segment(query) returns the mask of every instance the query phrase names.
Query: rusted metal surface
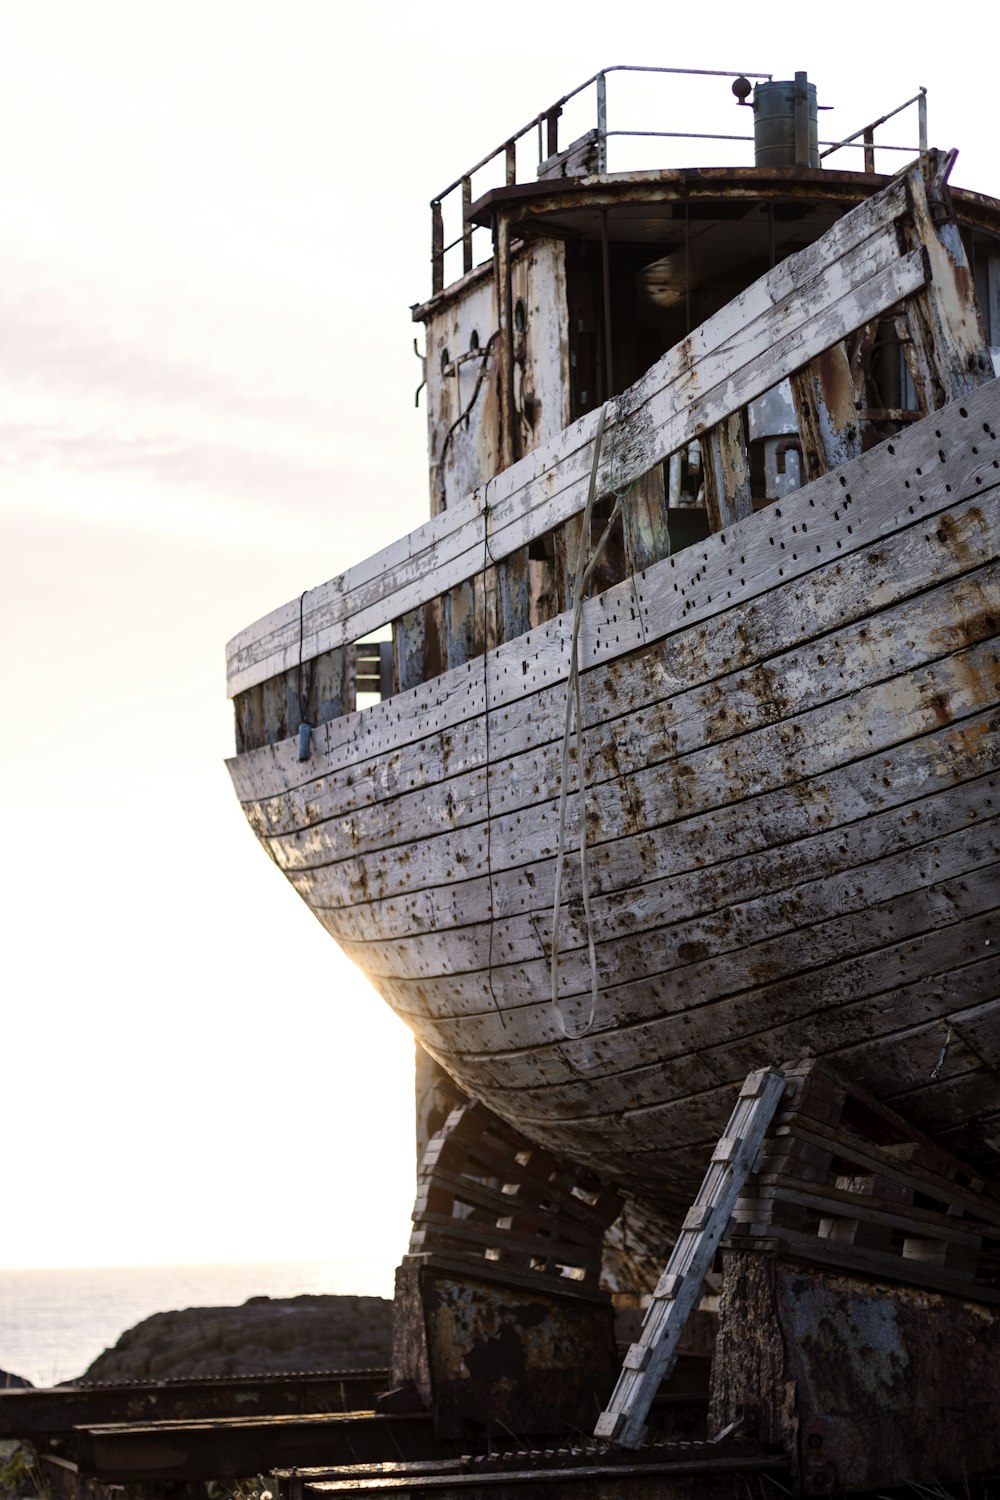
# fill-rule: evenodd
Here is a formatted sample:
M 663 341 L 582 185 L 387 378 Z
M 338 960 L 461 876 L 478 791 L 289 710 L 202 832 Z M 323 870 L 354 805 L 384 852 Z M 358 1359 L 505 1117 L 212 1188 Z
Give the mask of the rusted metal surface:
M 77 1431 L 77 1463 L 80 1474 L 127 1485 L 230 1478 L 265 1472 L 277 1466 L 328 1465 L 454 1455 L 460 1448 L 435 1435 L 430 1419 L 420 1414 L 389 1414 L 357 1412 L 344 1414 L 299 1415 L 120 1425 L 96 1425 Z
M 586 1429 L 611 1388 L 618 1369 L 610 1302 L 592 1301 L 490 1281 L 459 1266 L 452 1270 L 410 1257 L 397 1271 L 392 1370 L 394 1386 L 411 1381 L 442 1433 L 456 1433 L 468 1422 L 500 1432 L 533 1433 Z
M 0 1437 L 47 1437 L 70 1434 L 73 1428 L 96 1424 L 142 1422 L 259 1414 L 276 1415 L 296 1412 L 355 1411 L 372 1405 L 377 1395 L 388 1387 L 388 1370 L 376 1370 L 172 1380 L 118 1385 L 73 1386 L 0 1392 Z
M 767 1252 L 726 1252 L 719 1342 L 713 1372 L 711 1425 L 717 1430 L 750 1415 L 763 1442 L 783 1446 L 795 1457 L 803 1494 L 818 1495 L 909 1482 L 970 1478 L 1000 1465 L 1000 1311 L 972 1301 L 805 1267 Z
M 786 1494 L 787 1466 L 783 1457 L 764 1453 L 751 1441 L 735 1439 L 719 1445 L 687 1441 L 652 1446 L 639 1455 L 625 1457 L 598 1446 L 521 1449 L 436 1463 L 391 1465 L 377 1473 L 359 1466 L 325 1475 L 279 1475 L 279 1500 L 317 1500 L 358 1493 L 406 1496 L 426 1493 L 442 1500 L 532 1500 L 544 1496 L 548 1500 L 648 1500 L 733 1500 L 738 1497 Z M 777 1489 L 767 1485 L 766 1477 L 773 1474 L 778 1481 Z

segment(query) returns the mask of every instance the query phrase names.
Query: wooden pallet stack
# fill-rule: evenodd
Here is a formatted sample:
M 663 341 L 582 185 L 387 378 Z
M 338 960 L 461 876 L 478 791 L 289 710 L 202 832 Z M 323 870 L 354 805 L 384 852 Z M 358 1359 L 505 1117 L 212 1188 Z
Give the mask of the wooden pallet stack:
M 735 1250 L 770 1244 L 811 1263 L 930 1288 L 987 1302 L 1000 1302 L 1000 1199 L 960 1161 L 862 1089 L 843 1080 L 830 1066 L 810 1060 L 784 1068 L 786 1091 L 754 1174 L 734 1209 L 727 1244 Z
M 453 1109 L 443 1129 L 430 1141 L 420 1168 L 409 1256 L 432 1256 L 436 1265 L 499 1277 L 513 1285 L 545 1282 L 562 1293 L 593 1296 L 598 1290 L 604 1232 L 621 1210 L 621 1197 L 588 1174 L 530 1142 L 476 1102 Z

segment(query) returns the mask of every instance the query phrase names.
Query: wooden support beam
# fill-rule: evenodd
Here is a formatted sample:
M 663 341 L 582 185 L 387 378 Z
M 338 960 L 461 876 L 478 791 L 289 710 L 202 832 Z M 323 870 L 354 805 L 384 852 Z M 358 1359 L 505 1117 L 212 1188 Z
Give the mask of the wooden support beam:
M 791 376 L 791 385 L 798 423 L 804 467 L 802 482 L 806 483 L 858 456 L 862 451 L 860 426 L 856 409 L 854 381 L 850 361 L 843 343 L 837 343 L 811 361 L 801 370 Z
M 737 411 L 715 425 L 701 441 L 705 487 L 706 506 L 710 527 L 716 533 L 751 515 L 753 509 L 750 483 L 749 462 L 743 428 L 742 412 Z
M 392 676 L 395 693 L 406 691 L 435 676 L 443 669 L 441 618 L 442 609 L 440 601 L 432 600 L 415 608 L 392 622 Z
M 497 642 L 510 641 L 527 632 L 531 626 L 531 591 L 529 549 L 521 548 L 496 566 L 497 598 Z
M 263 684 L 259 682 L 234 698 L 237 755 L 258 748 L 267 743 L 265 730 L 264 707 L 264 691 Z
M 449 669 L 462 665 L 476 655 L 477 640 L 481 634 L 481 622 L 477 605 L 477 594 L 476 579 L 472 578 L 447 591 L 443 599 L 446 662 Z
M 263 704 L 265 743 L 272 744 L 280 741 L 297 731 L 297 724 L 292 728 L 288 727 L 285 673 L 282 673 L 265 681 L 263 685 Z
M 347 651 L 344 647 L 321 654 L 312 664 L 312 677 L 309 696 L 310 721 L 315 727 L 339 717 L 353 708 L 353 695 L 348 695 L 345 674 Z
M 624 543 L 629 574 L 636 574 L 671 554 L 671 542 L 668 526 L 668 512 L 662 463 L 655 467 L 631 486 L 623 503 L 623 519 Z
M 929 274 L 926 284 L 906 301 L 904 315 L 908 338 L 903 348 L 923 412 L 934 411 L 994 378 L 993 366 L 975 295 L 974 281 L 951 204 L 946 181 L 952 157 L 934 151 L 929 155 L 926 191 L 920 192 L 914 183 L 907 181 L 910 213 L 903 222 L 903 239 L 924 254 Z

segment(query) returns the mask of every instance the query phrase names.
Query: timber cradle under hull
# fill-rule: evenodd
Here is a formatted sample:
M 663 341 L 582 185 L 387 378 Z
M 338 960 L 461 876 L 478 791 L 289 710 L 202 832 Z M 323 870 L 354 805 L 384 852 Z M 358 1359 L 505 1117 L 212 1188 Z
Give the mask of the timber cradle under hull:
M 686 1204 L 747 1070 L 809 1053 L 824 1058 L 987 1170 L 1000 1157 L 1000 1008 L 993 914 L 998 903 L 998 530 L 1000 386 L 995 380 L 781 501 L 605 592 L 583 606 L 581 641 L 583 728 L 572 739 L 557 1008 L 548 995 L 566 673 L 565 616 L 386 702 L 318 726 L 310 760 L 299 764 L 292 739 L 244 753 L 229 766 L 257 836 L 315 914 L 458 1083 L 525 1134 L 666 1205 Z M 599 993 L 594 1011 L 576 850 L 581 806 L 587 835 Z

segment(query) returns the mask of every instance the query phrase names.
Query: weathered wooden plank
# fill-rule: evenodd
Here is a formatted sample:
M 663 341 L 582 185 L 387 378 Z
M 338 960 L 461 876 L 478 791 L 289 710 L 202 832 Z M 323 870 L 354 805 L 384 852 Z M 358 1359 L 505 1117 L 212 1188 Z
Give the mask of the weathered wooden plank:
M 449 669 L 454 669 L 463 665 L 478 655 L 477 642 L 482 636 L 482 622 L 477 601 L 477 580 L 473 578 L 450 589 L 443 597 L 443 612 L 446 662 Z
M 738 671 L 720 674 L 705 685 L 632 707 L 641 718 L 636 728 L 614 717 L 586 725 L 587 787 L 615 783 L 633 821 L 639 820 L 641 806 L 630 778 L 654 766 L 796 713 L 801 700 L 816 705 L 902 673 L 940 655 L 945 645 L 969 645 L 995 634 L 994 612 L 1000 609 L 1000 567 L 994 564 L 884 610 L 876 628 L 864 623 L 868 569 L 845 569 L 839 576 L 847 625 Z M 307 868 L 337 860 L 339 846 L 354 855 L 423 838 L 435 831 L 468 826 L 485 819 L 486 768 L 479 767 L 450 776 L 445 787 L 434 773 L 441 764 L 426 743 L 420 746 L 423 786 L 389 795 L 371 779 L 355 776 L 348 787 L 346 773 L 313 786 L 310 797 L 291 796 L 289 806 L 248 804 L 247 817 L 282 869 Z M 562 742 L 552 740 L 528 750 L 496 759 L 490 769 L 492 816 L 505 816 L 552 799 L 558 792 Z M 633 661 L 608 668 L 611 687 L 597 711 L 617 708 L 625 677 L 642 669 Z M 762 625 L 763 612 L 742 633 L 743 642 L 782 639 L 773 622 Z M 891 575 L 897 589 L 913 586 L 912 559 L 902 555 Z M 774 595 L 766 602 L 777 616 L 798 615 L 793 602 Z M 970 560 L 948 554 L 953 568 Z M 505 746 L 500 724 L 490 729 Z M 650 683 L 652 692 L 674 684 Z M 350 818 L 336 827 L 332 820 Z
M 669 515 L 664 479 L 663 464 L 659 465 L 633 482 L 624 499 L 622 513 L 625 550 L 629 574 L 640 573 L 670 555 L 672 549 L 669 528 Z
M 658 644 L 583 674 L 584 717 L 590 735 L 625 712 L 661 713 L 654 706 L 686 687 L 693 690 L 757 662 L 781 661 L 774 678 L 777 691 L 815 669 L 815 650 L 786 652 L 814 636 L 825 636 L 867 616 L 875 599 L 882 610 L 877 641 L 894 632 L 898 616 L 887 608 L 921 589 L 930 578 L 944 582 L 996 554 L 1000 540 L 1000 517 L 992 506 L 984 514 L 976 501 L 954 509 L 943 526 L 914 525 L 892 540 L 890 553 L 874 547 L 812 572 L 807 609 L 792 590 L 775 589 L 750 611 L 725 613 L 710 632 L 696 627 L 673 636 L 666 651 Z M 333 769 L 299 787 L 245 804 L 246 814 L 261 838 L 289 833 L 393 797 L 424 798 L 414 815 L 428 818 L 428 832 L 447 813 L 448 827 L 469 819 L 463 812 L 466 787 L 477 803 L 484 793 L 482 765 L 486 738 L 477 725 L 465 730 L 439 730 L 411 745 L 398 744 L 375 758 Z M 560 686 L 538 693 L 530 715 L 512 721 L 505 707 L 491 712 L 490 747 L 502 745 L 505 755 L 495 758 L 490 799 L 495 811 L 511 811 L 534 800 L 536 786 L 550 785 L 551 764 L 517 758 L 540 752 L 560 735 L 565 689 Z M 724 729 L 716 701 L 690 696 L 691 713 L 672 712 L 671 722 L 659 727 L 679 733 L 671 754 L 690 747 L 692 734 L 714 738 Z M 600 780 L 603 766 L 597 757 L 590 769 L 591 778 Z M 838 651 L 837 671 L 848 671 L 848 659 Z M 957 644 L 964 637 L 953 626 L 947 642 Z M 866 630 L 864 652 L 870 651 L 871 632 Z M 617 756 L 608 774 L 620 773 Z
M 456 987 L 445 977 L 417 982 L 385 979 L 377 981 L 401 1015 L 422 1029 L 436 1047 L 453 1052 L 468 1050 L 486 1055 L 506 1049 L 529 1049 L 562 1040 L 562 1026 L 549 1004 L 538 999 L 538 988 L 517 983 L 518 975 L 503 974 L 505 1028 L 495 1028 L 488 1012 L 472 1001 L 464 1008 L 450 1001 Z M 711 945 L 699 944 L 697 940 L 677 947 L 668 970 L 622 984 L 611 974 L 601 988 L 598 1030 L 615 1025 L 636 1025 L 669 1014 L 718 990 L 724 975 L 730 974 L 730 987 L 742 984 L 738 962 L 733 970 L 733 950 L 719 952 L 720 975 L 716 976 Z M 919 898 L 910 898 L 908 909 L 922 921 L 941 922 L 949 911 L 927 899 L 923 916 Z M 567 1015 L 589 1007 L 588 989 L 576 995 L 562 995 L 559 1003 Z M 850 921 L 846 918 L 843 929 L 829 928 L 828 940 L 835 946 L 842 938 L 850 952 Z M 762 951 L 762 957 L 780 953 L 781 943 L 765 934 L 772 947 Z M 589 1037 L 585 1056 L 591 1057 L 591 1046 L 600 1051 L 604 1044 Z M 492 1033 L 505 1032 L 499 1040 Z
M 664 1186 L 701 1171 L 705 1153 L 725 1121 L 726 1091 L 737 1080 L 747 1057 L 781 1053 L 783 1042 L 808 1030 L 810 1052 L 821 1057 L 826 1049 L 837 1046 L 845 1030 L 862 1034 L 866 1025 L 890 1048 L 894 1034 L 906 1028 L 912 1016 L 938 1017 L 961 1006 L 963 993 L 978 998 L 996 994 L 996 965 L 992 960 L 975 962 L 951 972 L 928 973 L 879 995 L 863 997 L 845 1005 L 835 1001 L 830 1009 L 818 1010 L 787 1026 L 774 1027 L 759 1039 L 755 1055 L 752 1038 L 729 1059 L 732 1069 L 730 1079 L 707 1090 L 699 1097 L 693 1097 L 686 1060 L 666 1060 L 663 1070 L 672 1083 L 672 1100 L 644 1113 L 645 1124 L 627 1149 L 608 1152 L 599 1116 L 569 1126 L 548 1122 L 539 1128 L 549 1141 L 560 1141 L 562 1150 L 593 1152 L 599 1140 L 604 1169 L 648 1194 L 652 1181 Z M 943 965 L 956 956 L 953 944 L 943 953 Z M 957 1201 L 963 1198 L 963 1189 L 952 1186 Z M 985 918 L 980 932 L 989 930 L 990 917 Z M 919 1171 L 927 1187 L 927 1170 L 922 1166 Z M 718 1051 L 732 1050 L 721 1043 Z
M 692 1054 L 703 1048 L 699 1062 L 716 1072 L 721 1087 L 736 1080 L 754 1057 L 819 1028 L 812 1055 L 822 1056 L 838 1046 L 843 1033 L 840 1017 L 845 1007 L 867 1007 L 878 1023 L 878 1002 L 893 1006 L 902 990 L 921 994 L 925 1005 L 933 1006 L 936 992 L 954 970 L 977 961 L 996 915 L 994 907 L 913 938 L 884 946 L 874 977 L 890 981 L 880 988 L 857 956 L 716 1000 L 699 1013 L 697 1032 L 674 1018 L 672 1046 L 656 1061 L 661 1076 L 658 1092 L 651 1080 L 645 1084 L 645 1098 L 637 1088 L 635 1100 L 610 1113 L 605 1101 L 605 1085 L 593 1084 L 590 1111 L 576 1110 L 569 1116 L 516 1109 L 519 1127 L 529 1134 L 543 1133 L 552 1150 L 566 1150 L 570 1140 L 580 1141 L 594 1130 L 615 1148 L 648 1152 L 665 1139 L 680 1146 L 704 1142 L 719 1125 L 719 1101 L 715 1097 L 692 1111 L 688 1064 Z M 501 1116 L 515 1111 L 500 1089 L 482 1090 L 484 1101 Z M 763 1016 L 787 1015 L 789 1007 L 798 1013 L 789 1021 L 761 1026 Z M 898 1021 L 885 1029 L 889 1037 L 906 1028 L 906 1018 L 897 1012 Z M 663 1017 L 659 1044 L 671 1038 L 670 1017 Z M 728 1019 L 734 1023 L 734 1034 L 722 1041 Z M 686 1047 L 679 1032 L 688 1030 Z
M 263 682 L 262 697 L 265 735 L 267 744 L 273 744 L 286 738 L 297 731 L 297 723 L 293 729 L 289 726 L 287 718 L 287 698 L 285 674 L 278 675 Z
M 847 216 L 816 246 L 789 258 L 667 356 L 616 404 L 617 416 L 627 423 L 616 444 L 616 482 L 627 482 L 858 326 L 916 290 L 925 278 L 920 256 L 899 257 L 890 221 L 901 211 L 898 188 L 882 201 L 872 200 Z M 395 617 L 470 576 L 479 565 L 485 507 L 478 491 L 469 500 L 347 574 L 309 593 L 306 611 L 307 655 L 358 637 L 385 621 L 387 601 Z M 591 414 L 494 479 L 490 492 L 491 551 L 498 560 L 579 510 L 584 503 L 590 439 L 597 418 Z M 298 637 L 298 600 L 241 633 L 229 646 L 231 693 L 289 666 L 285 655 Z M 658 432 L 650 452 L 650 416 Z M 777 342 L 773 336 L 776 321 L 784 330 Z M 545 473 L 544 489 L 535 482 Z
M 894 809 L 872 817 L 872 826 L 886 842 L 880 847 L 862 824 L 857 830 L 832 819 L 833 828 L 773 850 L 727 860 L 721 840 L 710 842 L 695 869 L 629 886 L 618 874 L 615 848 L 608 852 L 592 885 L 591 934 L 597 944 L 601 971 L 625 980 L 633 961 L 647 962 L 650 954 L 634 936 L 656 927 L 665 941 L 689 951 L 694 940 L 684 927 L 695 915 L 723 912 L 700 937 L 713 947 L 736 945 L 753 932 L 757 919 L 749 912 L 745 923 L 727 904 L 741 895 L 795 890 L 795 909 L 804 921 L 812 903 L 836 901 L 842 909 L 864 904 L 865 877 L 854 873 L 866 855 L 882 854 L 887 861 L 899 850 L 912 851 L 912 863 L 902 858 L 901 878 L 921 882 L 922 845 L 931 847 L 932 829 L 942 836 L 987 814 L 994 789 L 987 777 L 956 788 L 953 801 L 940 796 L 903 814 Z M 324 913 L 324 922 L 368 972 L 396 977 L 471 974 L 486 967 L 491 953 L 495 963 L 521 964 L 545 957 L 551 938 L 551 871 L 539 871 L 531 909 L 491 921 L 480 892 L 463 887 L 450 925 L 444 908 L 430 932 L 411 927 L 396 941 L 374 923 L 370 905 L 359 914 L 358 925 L 369 924 L 364 944 L 354 944 L 339 920 L 343 912 Z M 563 991 L 572 994 L 584 956 L 588 933 L 578 910 L 564 913 L 560 947 Z M 815 875 L 824 883 L 812 893 L 808 884 Z M 602 943 L 618 944 L 603 954 Z
M 744 434 L 742 411 L 737 411 L 713 426 L 701 441 L 706 508 L 712 532 L 720 532 L 753 514 L 748 452 Z
M 337 649 L 315 658 L 311 664 L 311 682 L 309 706 L 312 714 L 310 721 L 316 727 L 339 717 L 353 707 L 347 700 L 345 676 L 346 660 L 345 650 Z
M 435 600 L 415 608 L 392 622 L 393 672 L 394 692 L 405 692 L 438 675 L 444 666 L 440 626 L 441 604 Z
M 799 955 L 821 962 L 826 955 L 824 932 L 815 925 L 833 920 L 830 940 L 834 955 L 842 945 L 850 912 L 858 912 L 857 936 L 872 929 L 871 910 L 890 899 L 900 899 L 920 919 L 921 893 L 938 885 L 942 879 L 960 879 L 995 861 L 1000 851 L 997 826 L 984 816 L 975 829 L 961 828 L 930 843 L 900 849 L 836 877 L 824 879 L 819 866 L 806 867 L 809 850 L 760 859 L 763 879 L 751 881 L 753 860 L 737 862 L 747 882 L 745 899 L 739 901 L 736 880 L 719 868 L 720 895 L 712 905 L 711 879 L 673 881 L 676 917 L 655 926 L 651 911 L 635 922 L 599 925 L 598 965 L 603 988 L 598 1024 L 602 1027 L 635 1022 L 660 1004 L 659 996 L 642 996 L 641 981 L 653 975 L 664 989 L 665 974 L 711 958 L 714 983 L 738 982 L 744 952 L 752 950 L 786 965 Z M 447 1006 L 435 1025 L 435 1042 L 467 1057 L 485 1055 L 484 1068 L 500 1086 L 506 1082 L 506 1061 L 490 1064 L 495 1044 L 479 1023 L 487 1012 L 472 1008 L 449 1017 Z M 536 1014 L 530 1005 L 517 1005 L 516 1027 L 506 1029 L 502 1047 L 495 1045 L 504 1058 L 560 1037 L 560 1027 L 539 1002 Z M 585 953 L 567 964 L 562 996 L 579 1000 L 589 987 Z M 549 1065 L 548 1081 L 580 1077 L 576 1051 L 568 1042 L 562 1049 L 563 1062 Z M 421 1017 L 434 1017 L 433 989 L 426 981 L 455 973 L 428 963 L 423 992 L 426 999 L 422 1010 L 410 1010 Z M 598 1066 L 604 1044 L 589 1042 L 583 1049 L 588 1069 Z M 461 953 L 463 932 L 445 934 L 444 954 L 452 943 Z M 504 947 L 504 961 L 526 965 L 533 955 L 521 952 L 509 960 Z M 947 908 L 933 917 L 931 896 L 926 897 L 927 920 L 946 918 Z M 690 990 L 692 979 L 677 976 L 678 992 Z M 807 878 L 795 881 L 796 853 Z M 522 974 L 524 992 L 531 993 L 531 973 Z M 976 788 L 985 802 L 990 788 Z M 399 978 L 390 968 L 380 977 Z
M 938 514 L 949 502 L 984 494 L 1000 477 L 996 428 L 1000 417 L 1000 384 L 995 383 L 939 415 L 933 428 L 924 423 L 858 459 L 842 473 L 828 475 L 765 512 L 748 530 L 736 553 L 724 532 L 652 568 L 644 579 L 634 579 L 585 605 L 580 656 L 584 670 L 626 653 L 633 643 L 665 637 L 686 625 L 714 620 L 732 604 L 746 605 L 776 587 L 811 574 L 831 558 L 839 560 L 871 542 Z M 363 734 L 357 718 L 345 718 L 327 727 L 315 746 L 329 768 L 384 754 L 399 743 L 401 733 L 415 741 L 441 728 L 456 728 L 482 712 L 484 695 L 463 671 L 415 688 L 411 696 L 366 710 Z M 565 680 L 571 619 L 567 613 L 531 634 L 530 641 L 512 643 L 489 655 L 490 703 L 497 708 Z M 285 786 L 312 780 L 315 773 L 298 765 L 294 746 L 242 757 L 229 766 L 241 798 L 275 789 L 276 772 Z M 615 622 L 641 611 L 643 625 L 623 634 Z M 531 735 L 534 718 L 523 715 L 517 734 Z M 852 492 L 865 493 L 864 507 L 853 506 Z M 617 628 L 602 633 L 603 621 Z
M 267 743 L 264 712 L 264 693 L 263 684 L 257 684 L 234 698 L 234 707 L 237 756 L 259 748 Z
M 911 192 L 911 211 L 900 227 L 905 240 L 926 254 L 930 275 L 924 288 L 907 304 L 904 314 L 910 336 L 903 349 L 923 412 L 930 412 L 994 379 L 992 362 L 976 300 L 974 283 L 945 180 L 951 161 L 933 152 L 928 165 L 932 177 L 926 188 Z
M 531 626 L 531 586 L 528 548 L 521 548 L 496 565 L 497 609 L 497 642 L 509 642 L 527 633 Z
M 737 751 L 711 745 L 669 762 L 647 765 L 622 779 L 588 788 L 585 811 L 590 842 L 605 842 L 650 826 L 667 825 L 701 811 L 739 801 L 794 779 L 805 781 L 879 748 L 887 749 L 948 722 L 976 713 L 993 698 L 989 685 L 995 671 L 995 647 L 988 642 L 927 664 L 842 700 L 755 728 L 741 737 Z M 345 905 L 349 886 L 364 887 L 362 899 L 424 888 L 486 872 L 486 824 L 477 825 L 415 840 L 405 863 L 390 850 L 343 858 L 337 866 L 320 865 L 286 872 L 304 897 L 323 905 L 327 891 Z M 558 832 L 558 799 L 534 807 L 530 818 L 500 814 L 493 818 L 490 857 L 494 869 L 508 868 L 555 854 Z M 574 792 L 569 804 L 570 829 L 577 825 L 579 800 Z
M 810 821 L 800 829 L 801 837 L 746 853 L 725 844 L 722 830 L 711 828 L 707 840 L 687 832 L 669 863 L 686 866 L 665 877 L 657 873 L 657 860 L 642 859 L 650 841 L 640 834 L 603 848 L 590 871 L 595 931 L 602 934 L 616 917 L 623 931 L 636 931 L 658 911 L 673 921 L 683 921 L 682 912 L 708 912 L 750 891 L 767 892 L 796 887 L 798 902 L 808 898 L 807 881 L 812 870 L 836 871 L 832 881 L 846 910 L 851 903 L 846 873 L 872 859 L 930 841 L 977 817 L 992 792 L 990 776 L 960 784 L 974 767 L 968 755 L 948 755 L 943 738 L 938 741 L 936 778 L 917 783 L 908 762 L 894 781 L 894 793 L 904 805 L 872 806 L 866 818 L 816 830 L 829 812 L 829 786 L 809 794 Z M 434 890 L 413 897 L 322 910 L 323 925 L 338 940 L 388 940 L 422 932 L 468 930 L 480 940 L 484 930 L 488 956 L 490 927 L 504 954 L 524 936 L 529 921 L 535 942 L 542 941 L 550 921 L 555 877 L 549 860 L 510 873 L 466 882 L 452 900 Z M 979 738 L 976 761 L 988 765 L 1000 749 L 1000 717 L 995 731 Z M 569 952 L 580 937 L 570 906 L 560 944 Z M 773 818 L 765 810 L 761 842 L 776 835 Z M 579 881 L 566 880 L 566 901 L 576 903 Z M 922 794 L 917 802 L 909 801 L 916 786 Z M 803 797 L 794 797 L 796 810 L 803 806 Z
M 644 982 L 615 983 L 613 975 L 600 995 L 594 1030 L 578 1043 L 564 1036 L 559 1021 L 538 1007 L 536 1035 L 529 1040 L 523 1025 L 513 1049 L 493 1042 L 494 1026 L 487 1015 L 465 1019 L 460 1028 L 410 1015 L 406 1020 L 437 1048 L 446 1047 L 453 1067 L 475 1090 L 516 1105 L 519 1119 L 588 1114 L 589 1091 L 600 1084 L 601 1103 L 608 1109 L 634 1108 L 662 1097 L 667 1082 L 656 1073 L 670 1058 L 685 1064 L 689 1057 L 712 1074 L 720 1035 L 725 1058 L 738 1057 L 731 1071 L 747 1066 L 741 1042 L 750 1037 L 751 1060 L 760 1054 L 759 1033 L 782 1030 L 794 1007 L 807 1016 L 832 1002 L 834 990 L 842 1003 L 901 984 L 908 944 L 921 944 L 932 931 L 944 947 L 954 939 L 970 964 L 980 955 L 948 931 L 961 917 L 994 908 L 997 870 L 995 846 L 992 864 L 966 870 L 959 861 L 951 878 L 874 903 L 868 910 L 771 935 L 764 902 L 763 938 L 743 948 L 715 953 L 701 938 L 701 925 L 692 922 L 691 962 L 658 973 L 654 953 Z M 589 1007 L 588 996 L 559 1002 L 572 1026 Z M 780 1008 L 770 1012 L 759 989 L 768 990 Z M 836 1047 L 848 1045 L 850 1040 L 838 1029 Z
M 856 406 L 854 381 L 850 362 L 843 342 L 833 345 L 792 376 L 790 381 L 796 410 L 804 467 L 804 482 L 814 479 L 861 455 L 861 429 Z

